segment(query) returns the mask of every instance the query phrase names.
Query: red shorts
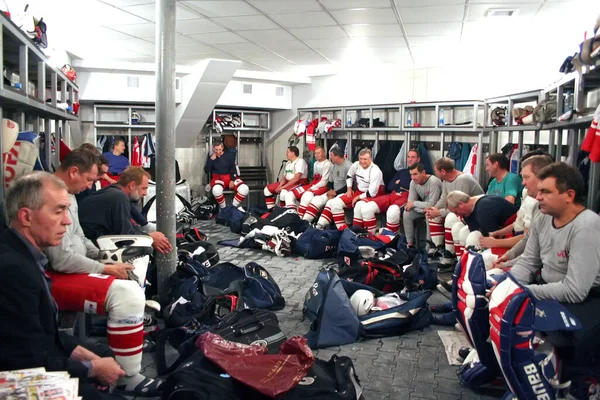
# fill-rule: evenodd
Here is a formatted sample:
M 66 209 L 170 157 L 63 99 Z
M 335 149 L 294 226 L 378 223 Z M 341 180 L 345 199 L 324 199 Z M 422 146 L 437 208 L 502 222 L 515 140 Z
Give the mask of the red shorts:
M 268 184 L 266 187 L 267 190 L 274 195 L 276 194 L 275 191 L 279 185 L 279 182 L 273 182 L 275 183 Z M 290 189 L 286 189 L 289 191 L 292 191 L 308 183 L 306 178 L 304 178 L 299 181 L 297 186 L 294 187 Z
M 66 311 L 82 312 L 93 314 L 105 315 L 105 301 L 109 288 L 116 277 L 102 274 L 66 274 L 54 272 L 49 272 L 48 274 L 52 280 L 51 291 L 53 296 L 57 303 L 59 310 Z
M 503 227 L 506 227 L 514 223 L 515 222 L 517 217 L 517 213 L 515 213 L 504 223 Z
M 299 186 L 292 190 L 292 192 L 295 196 L 296 199 L 299 200 L 305 192 L 311 191 L 316 196 L 320 195 L 325 194 L 328 190 L 327 186 L 318 188 L 319 189 L 313 190 L 309 189 L 318 182 L 313 182 L 306 185 Z
M 374 197 L 376 198 L 368 198 L 363 201 L 376 203 L 381 213 L 386 212 L 390 206 L 395 205 L 402 207 L 407 203 L 408 199 L 409 191 L 403 191 L 399 192 L 394 192 L 390 194 Z
M 226 191 L 230 189 L 230 184 L 232 177 L 228 174 L 212 174 L 212 178 L 210 184 L 212 188 L 216 185 L 222 185 Z M 242 179 L 238 178 L 233 181 L 234 185 L 233 191 L 234 189 L 236 192 L 239 186 L 244 183 Z

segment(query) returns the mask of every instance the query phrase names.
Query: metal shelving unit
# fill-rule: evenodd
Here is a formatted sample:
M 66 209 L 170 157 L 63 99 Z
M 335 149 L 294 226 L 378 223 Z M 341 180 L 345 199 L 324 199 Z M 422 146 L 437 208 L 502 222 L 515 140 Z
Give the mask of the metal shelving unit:
M 257 144 L 260 148 L 260 160 L 261 166 L 266 165 L 266 153 L 265 148 L 266 138 L 266 134 L 271 128 L 271 123 L 270 112 L 259 110 L 223 109 L 214 109 L 212 116 L 213 125 L 208 135 L 208 155 L 211 150 L 215 139 L 220 139 L 222 134 L 234 134 L 237 139 L 237 144 L 236 163 L 239 163 L 239 157 L 242 144 Z M 235 115 L 236 113 L 240 116 L 241 127 L 222 127 L 223 133 L 218 133 L 215 127 L 216 117 L 220 115 Z
M 103 104 L 94 104 L 94 143 L 98 143 L 98 136 L 127 136 L 128 159 L 131 159 L 132 139 L 137 136 L 142 136 L 147 133 L 154 133 L 155 129 L 156 116 L 155 107 L 146 105 L 125 105 Z M 132 111 L 140 114 L 142 120 L 138 123 L 132 123 Z
M 54 130 L 56 143 L 60 142 L 61 132 L 70 129 L 66 121 L 78 121 L 79 117 L 56 106 L 59 102 L 64 103 L 69 99 L 72 104 L 78 101 L 78 86 L 67 78 L 60 70 L 52 66 L 47 58 L 39 48 L 7 17 L 0 13 L 0 63 L 2 70 L 10 73 L 11 84 L 5 84 L 4 79 L 0 79 L 0 118 L 10 118 L 18 123 L 21 131 L 45 132 L 46 136 L 44 152 L 45 158 L 51 168 L 52 161 L 51 131 Z M 4 163 L 0 159 L 0 181 L 4 182 Z M 58 164 L 60 159 L 58 144 L 55 151 L 55 163 Z M 0 187 L 0 199 L 4 193 L 4 183 Z M 2 128 L 0 124 L 0 146 L 2 138 Z

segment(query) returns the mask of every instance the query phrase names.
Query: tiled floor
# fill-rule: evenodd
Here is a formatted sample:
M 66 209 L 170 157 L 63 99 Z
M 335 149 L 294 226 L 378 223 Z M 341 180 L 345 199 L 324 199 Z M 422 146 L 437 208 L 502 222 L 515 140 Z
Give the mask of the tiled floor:
M 437 327 L 429 327 L 422 331 L 411 332 L 402 336 L 368 340 L 352 344 L 314 351 L 317 357 L 328 360 L 332 354 L 349 356 L 354 362 L 356 370 L 364 390 L 365 398 L 370 400 L 415 399 L 496 399 L 502 396 L 497 391 L 484 394 L 471 391 L 460 386 L 456 374 L 457 367 L 448 365 L 443 346 L 436 331 Z M 244 265 L 250 261 L 255 261 L 267 269 L 278 283 L 286 300 L 286 309 L 277 312 L 281 328 L 288 337 L 305 334 L 308 330 L 308 321 L 302 321 L 302 308 L 305 294 L 313 282 L 320 267 L 326 265 L 328 261 L 307 260 L 296 257 L 279 258 L 271 253 L 262 251 L 218 246 L 221 261 L 228 261 L 238 265 Z M 209 235 L 209 241 L 215 243 L 220 240 L 238 237 L 227 228 L 217 225 L 212 220 L 199 225 L 200 230 Z M 151 354 L 144 354 L 143 373 L 149 376 L 156 376 L 155 365 Z M 431 304 L 441 303 L 447 300 L 436 292 L 430 299 Z

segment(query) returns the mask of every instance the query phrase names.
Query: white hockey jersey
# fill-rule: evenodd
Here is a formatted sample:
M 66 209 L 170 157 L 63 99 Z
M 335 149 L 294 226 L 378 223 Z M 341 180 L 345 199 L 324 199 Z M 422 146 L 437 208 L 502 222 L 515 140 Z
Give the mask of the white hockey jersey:
M 382 172 L 376 164 L 372 162 L 370 166 L 365 169 L 361 167 L 358 161 L 355 161 L 349 170 L 346 182 L 348 187 L 352 187 L 355 180 L 356 182 L 356 189 L 364 193 L 359 197 L 364 198 L 377 196 L 380 186 L 384 185 Z

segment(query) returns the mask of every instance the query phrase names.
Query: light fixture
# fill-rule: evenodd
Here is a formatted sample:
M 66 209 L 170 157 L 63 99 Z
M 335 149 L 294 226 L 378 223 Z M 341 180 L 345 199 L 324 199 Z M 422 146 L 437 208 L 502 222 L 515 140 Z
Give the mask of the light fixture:
M 368 9 L 369 8 L 351 8 L 350 11 L 364 11 Z
M 498 8 L 491 8 L 486 11 L 485 16 L 489 18 L 492 17 L 496 18 L 497 17 L 510 17 L 514 16 L 518 13 L 518 9 Z

